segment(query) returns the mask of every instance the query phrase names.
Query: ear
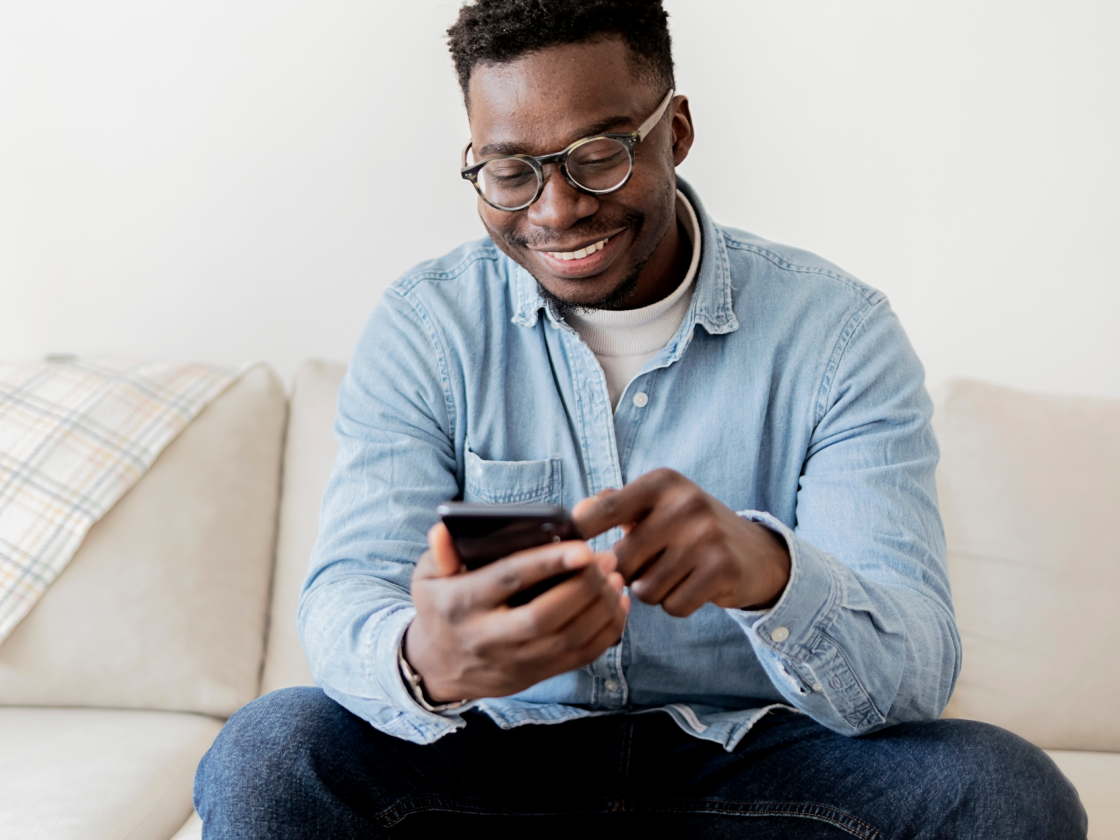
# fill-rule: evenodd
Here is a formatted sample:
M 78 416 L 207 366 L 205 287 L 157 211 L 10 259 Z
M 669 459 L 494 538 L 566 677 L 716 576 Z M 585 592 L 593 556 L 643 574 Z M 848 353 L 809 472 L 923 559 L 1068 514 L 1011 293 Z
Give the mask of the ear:
M 670 106 L 671 115 L 671 132 L 674 166 L 679 166 L 687 157 L 694 140 L 694 130 L 688 98 L 683 96 L 675 96 Z

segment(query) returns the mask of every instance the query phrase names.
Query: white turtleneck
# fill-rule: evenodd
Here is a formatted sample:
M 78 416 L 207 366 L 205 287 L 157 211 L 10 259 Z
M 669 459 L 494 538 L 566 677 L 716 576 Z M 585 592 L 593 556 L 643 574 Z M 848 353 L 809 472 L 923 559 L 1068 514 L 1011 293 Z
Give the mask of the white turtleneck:
M 690 303 L 701 252 L 700 227 L 694 209 L 684 195 L 678 190 L 676 204 L 677 218 L 684 221 L 683 227 L 691 244 L 692 254 L 688 270 L 682 282 L 669 296 L 649 306 L 630 310 L 578 310 L 568 315 L 567 321 L 594 353 L 604 372 L 612 406 L 617 408 L 620 397 L 631 380 L 674 336 L 682 323 Z

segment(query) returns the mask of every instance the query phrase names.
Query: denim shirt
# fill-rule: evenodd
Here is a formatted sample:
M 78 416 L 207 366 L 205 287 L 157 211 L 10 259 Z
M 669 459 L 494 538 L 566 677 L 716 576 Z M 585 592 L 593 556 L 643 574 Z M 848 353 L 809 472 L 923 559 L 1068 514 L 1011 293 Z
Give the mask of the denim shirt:
M 689 733 L 732 749 L 760 716 L 777 705 L 791 706 L 837 732 L 857 736 L 895 723 L 938 718 L 960 671 L 961 648 L 952 607 L 933 475 L 938 458 L 923 370 L 885 296 L 814 255 L 713 223 L 692 188 L 680 181 L 703 229 L 700 270 L 690 307 L 677 333 L 629 384 L 613 412 L 603 372 L 587 344 L 543 301 L 534 278 L 485 239 L 416 267 L 388 289 L 364 331 L 340 390 L 335 431 L 341 448 L 321 508 L 320 532 L 299 606 L 298 625 L 316 683 L 332 698 L 386 734 L 427 744 L 465 725 L 460 712 L 431 713 L 416 704 L 397 670 L 397 649 L 414 614 L 409 581 L 439 503 L 452 499 L 491 503 L 574 503 L 662 466 L 677 470 L 741 515 L 781 533 L 793 560 L 788 585 L 773 608 L 755 611 L 705 606 L 684 620 L 634 600 L 621 642 L 585 667 L 554 677 L 511 697 L 482 699 L 472 704 L 504 728 L 614 713 L 665 710 Z M 595 550 L 607 550 L 621 534 L 615 529 L 590 541 Z

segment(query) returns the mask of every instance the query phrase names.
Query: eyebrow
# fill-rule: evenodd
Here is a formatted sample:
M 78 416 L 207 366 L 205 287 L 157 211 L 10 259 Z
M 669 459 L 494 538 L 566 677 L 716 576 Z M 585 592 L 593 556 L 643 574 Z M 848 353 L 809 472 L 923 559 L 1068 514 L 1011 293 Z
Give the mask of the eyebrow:
M 571 142 L 560 148 L 565 148 L 571 143 L 583 138 L 607 132 L 611 129 L 620 127 L 633 121 L 632 116 L 613 116 L 583 127 L 578 132 L 573 132 L 574 136 Z M 493 155 L 526 154 L 524 145 L 515 143 L 498 143 L 488 144 L 480 148 L 477 153 L 481 158 Z

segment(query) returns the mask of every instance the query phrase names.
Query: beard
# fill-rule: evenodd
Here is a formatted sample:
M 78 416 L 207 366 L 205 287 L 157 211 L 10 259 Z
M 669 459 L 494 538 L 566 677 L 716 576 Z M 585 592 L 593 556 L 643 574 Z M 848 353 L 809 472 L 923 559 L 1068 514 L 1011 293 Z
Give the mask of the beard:
M 551 292 L 536 278 L 539 293 L 552 309 L 558 318 L 565 320 L 573 313 L 600 310 L 615 310 L 624 308 L 625 303 L 633 294 L 637 286 L 640 275 L 649 257 L 633 265 L 621 284 L 598 300 L 577 304 L 563 299 Z
M 565 318 L 573 312 L 606 309 L 621 309 L 633 294 L 637 286 L 640 275 L 652 253 L 632 263 L 621 283 L 598 300 L 577 303 L 560 297 L 549 291 L 528 266 L 522 265 L 535 277 L 540 295 L 560 318 Z M 591 240 L 625 228 L 633 229 L 636 241 L 647 220 L 644 214 L 629 209 L 605 218 L 595 217 L 584 224 L 565 232 L 578 238 Z M 501 235 L 483 222 L 495 243 L 500 238 L 508 248 L 503 248 L 507 254 L 512 250 L 547 247 L 557 237 L 546 231 L 535 232 L 535 236 Z

